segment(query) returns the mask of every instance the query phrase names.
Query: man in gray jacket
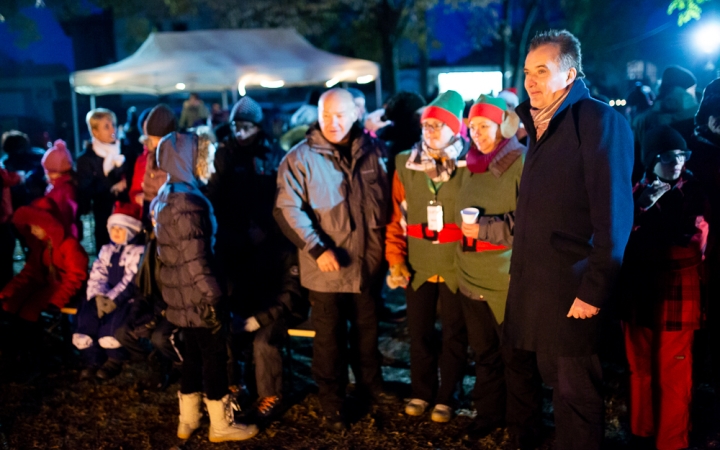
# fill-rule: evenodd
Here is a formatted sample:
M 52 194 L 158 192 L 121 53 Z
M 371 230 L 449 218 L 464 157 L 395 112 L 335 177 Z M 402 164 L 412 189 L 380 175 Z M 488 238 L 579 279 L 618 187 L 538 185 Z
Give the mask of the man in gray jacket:
M 380 399 L 382 382 L 378 344 L 377 301 L 371 294 L 371 287 L 381 275 L 385 227 L 387 223 L 390 193 L 383 146 L 356 126 L 357 114 L 351 93 L 343 89 L 331 89 L 320 98 L 318 124 L 311 127 L 304 140 L 288 152 L 278 168 L 278 187 L 274 216 L 286 236 L 298 247 L 301 284 L 309 290 L 312 307 L 312 324 L 316 331 L 314 343 L 313 376 L 319 388 L 319 396 L 326 424 L 331 430 L 342 431 L 345 427 L 341 412 L 347 384 L 347 364 L 352 363 L 360 391 L 376 400 Z M 352 323 L 349 332 L 346 325 L 348 320 Z

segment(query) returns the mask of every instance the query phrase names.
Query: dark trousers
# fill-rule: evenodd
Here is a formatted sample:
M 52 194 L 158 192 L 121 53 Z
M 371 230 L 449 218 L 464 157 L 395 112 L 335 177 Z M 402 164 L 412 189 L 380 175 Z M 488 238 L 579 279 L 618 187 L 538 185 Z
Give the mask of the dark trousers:
M 504 366 L 504 372 L 507 394 L 505 419 L 508 430 L 511 435 L 518 438 L 522 441 L 527 440 L 533 440 L 540 435 L 542 424 L 541 410 L 542 406 L 542 383 L 537 364 L 536 353 L 503 345 L 502 350 Z
M 381 359 L 378 347 L 378 328 L 377 305 L 369 290 L 358 294 L 310 292 L 309 298 L 312 305 L 311 321 L 316 333 L 313 348 L 312 374 L 319 389 L 319 400 L 324 411 L 332 412 L 341 410 L 348 381 L 348 363 L 352 365 L 358 388 L 373 393 L 382 389 Z M 346 326 L 349 320 L 351 329 Z
M 601 391 L 602 383 L 602 372 L 599 360 L 597 355 L 573 357 L 564 357 L 543 353 L 537 353 L 538 368 L 545 383 L 553 388 L 553 402 L 556 433 L 555 449 L 560 450 L 574 450 L 578 449 L 589 450 L 600 449 L 604 434 L 604 403 Z
M 452 293 L 444 283 L 426 282 L 416 290 L 408 285 L 407 292 L 407 315 L 410 338 L 410 353 L 412 396 L 431 403 L 450 405 L 454 404 L 458 385 L 462 380 L 467 356 L 467 335 L 459 294 Z M 435 327 L 438 301 L 440 303 L 442 331 L 441 348 Z M 438 386 L 438 360 L 442 384 Z
M 16 242 L 12 224 L 10 223 L 6 223 L 4 224 L 0 224 L 0 290 L 14 277 L 14 252 Z
M 499 334 L 499 327 L 487 302 L 468 298 L 464 294 L 459 294 L 462 311 L 467 327 L 468 342 L 474 353 L 475 371 L 476 379 L 472 396 L 477 413 L 476 422 L 481 426 L 501 425 L 505 421 L 506 398 L 506 391 L 503 362 Z
M 181 393 L 188 394 L 199 392 L 204 392 L 209 400 L 220 400 L 228 393 L 227 352 L 227 342 L 226 335 L 222 330 L 212 333 L 210 329 L 204 328 L 182 328 L 184 347 L 185 351 L 182 364 L 181 375 Z
M 129 358 L 128 350 L 123 347 L 117 348 L 102 348 L 98 342 L 100 338 L 107 337 L 114 337 L 116 330 L 125 322 L 130 304 L 128 303 L 118 306 L 112 313 L 104 315 L 102 318 L 98 318 L 98 314 L 96 301 L 94 299 L 89 301 L 82 301 L 79 308 L 77 316 L 77 324 L 76 333 L 86 335 L 93 339 L 92 345 L 89 348 L 81 350 L 81 355 L 86 363 L 91 366 L 97 366 L 101 364 L 108 358 L 123 361 Z
M 255 371 L 258 395 L 261 398 L 265 397 L 280 396 L 282 393 L 282 370 L 283 370 L 281 349 L 286 339 L 288 326 L 283 318 L 280 318 L 271 324 L 261 328 L 256 332 L 253 343 L 253 353 L 255 364 Z
M 138 361 L 147 359 L 147 350 L 140 340 L 142 338 L 148 338 L 151 344 L 164 359 L 170 362 L 180 362 L 180 357 L 175 342 L 178 330 L 178 327 L 166 320 L 163 319 L 158 321 L 155 327 L 151 329 L 147 329 L 147 333 L 139 333 L 133 329 L 132 325 L 126 323 L 115 332 L 115 337 L 130 353 L 130 357 L 134 360 Z

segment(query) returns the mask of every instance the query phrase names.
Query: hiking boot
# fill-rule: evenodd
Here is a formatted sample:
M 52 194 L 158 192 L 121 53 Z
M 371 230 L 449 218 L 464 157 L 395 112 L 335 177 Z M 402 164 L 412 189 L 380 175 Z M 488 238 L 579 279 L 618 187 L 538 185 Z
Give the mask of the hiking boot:
M 237 423 L 234 420 L 233 403 L 229 395 L 227 395 L 220 400 L 210 400 L 206 398 L 205 402 L 210 419 L 209 440 L 215 443 L 230 441 L 239 441 L 249 439 L 255 436 L 259 431 L 256 425 Z
M 450 406 L 441 404 L 437 404 L 433 409 L 431 415 L 431 421 L 439 423 L 444 423 L 449 422 L 452 418 L 453 414 L 453 410 Z
M 267 419 L 272 417 L 277 414 L 281 407 L 281 396 L 270 396 L 259 399 L 257 409 L 257 416 L 263 419 Z
M 411 399 L 408 403 L 405 408 L 405 414 L 412 416 L 420 416 L 424 414 L 429 404 L 429 403 L 421 399 L 414 398 L 416 399 Z
M 102 380 L 109 380 L 117 376 L 122 370 L 123 363 L 119 360 L 110 358 L 96 371 L 96 377 Z
M 83 369 L 82 369 L 79 375 L 80 382 L 81 381 L 87 381 L 95 378 L 97 370 L 99 370 L 95 367 L 87 367 Z
M 341 433 L 347 430 L 347 427 L 343 418 L 339 411 L 335 411 L 330 413 L 323 413 L 323 426 L 330 431 L 337 433 Z
M 199 428 L 202 415 L 201 410 L 202 394 L 198 392 L 197 393 L 185 394 L 178 392 L 180 414 L 177 432 L 177 437 L 184 440 L 189 439 L 194 431 Z

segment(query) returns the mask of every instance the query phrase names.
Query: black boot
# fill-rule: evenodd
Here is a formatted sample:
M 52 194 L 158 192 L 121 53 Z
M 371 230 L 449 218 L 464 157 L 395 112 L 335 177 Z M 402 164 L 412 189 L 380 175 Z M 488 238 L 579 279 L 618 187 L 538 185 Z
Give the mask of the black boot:
M 117 376 L 122 370 L 123 363 L 119 360 L 112 358 L 108 358 L 104 364 L 98 369 L 96 373 L 96 377 L 102 380 L 109 380 Z

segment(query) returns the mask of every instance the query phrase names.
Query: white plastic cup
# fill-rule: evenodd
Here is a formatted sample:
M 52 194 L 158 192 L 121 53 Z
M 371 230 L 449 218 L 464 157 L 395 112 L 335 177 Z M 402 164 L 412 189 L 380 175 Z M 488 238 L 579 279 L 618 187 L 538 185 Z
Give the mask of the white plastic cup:
M 470 207 L 461 210 L 461 215 L 463 223 L 469 224 L 473 224 L 477 223 L 478 217 L 480 212 L 478 208 Z

